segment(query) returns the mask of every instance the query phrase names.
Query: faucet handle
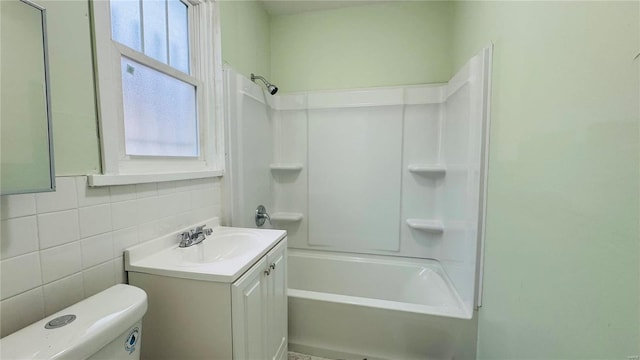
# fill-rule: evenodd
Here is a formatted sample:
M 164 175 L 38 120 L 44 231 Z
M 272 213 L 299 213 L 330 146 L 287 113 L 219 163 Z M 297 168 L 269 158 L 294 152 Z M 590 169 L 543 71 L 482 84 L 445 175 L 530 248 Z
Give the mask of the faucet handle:
M 266 210 L 266 209 L 263 205 L 259 205 L 256 209 L 255 214 L 255 223 L 257 227 L 262 227 L 267 219 L 271 225 L 271 220 L 269 215 Z
M 190 232 L 188 230 L 177 235 L 177 238 L 180 240 L 179 247 L 182 248 L 192 245 L 192 237 Z
M 206 225 L 207 224 L 204 224 L 200 226 L 196 226 L 195 230 L 195 234 L 196 233 L 202 232 L 205 229 Z

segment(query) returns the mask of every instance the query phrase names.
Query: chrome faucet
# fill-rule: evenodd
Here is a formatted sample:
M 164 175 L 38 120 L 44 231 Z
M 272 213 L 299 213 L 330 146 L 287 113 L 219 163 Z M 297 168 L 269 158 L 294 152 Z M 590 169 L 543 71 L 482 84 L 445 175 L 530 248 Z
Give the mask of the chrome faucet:
M 177 236 L 180 241 L 179 247 L 183 248 L 192 246 L 200 243 L 205 240 L 207 236 L 211 235 L 213 230 L 210 228 L 205 228 L 206 224 L 201 225 L 189 231 L 183 232 L 177 235 Z

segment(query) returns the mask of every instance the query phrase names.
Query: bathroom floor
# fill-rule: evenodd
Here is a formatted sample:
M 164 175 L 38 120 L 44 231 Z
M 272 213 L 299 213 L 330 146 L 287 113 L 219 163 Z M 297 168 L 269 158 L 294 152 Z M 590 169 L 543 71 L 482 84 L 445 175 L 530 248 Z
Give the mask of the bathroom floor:
M 309 355 L 300 353 L 293 352 L 289 351 L 288 354 L 287 360 L 330 360 L 332 359 L 323 358 Z

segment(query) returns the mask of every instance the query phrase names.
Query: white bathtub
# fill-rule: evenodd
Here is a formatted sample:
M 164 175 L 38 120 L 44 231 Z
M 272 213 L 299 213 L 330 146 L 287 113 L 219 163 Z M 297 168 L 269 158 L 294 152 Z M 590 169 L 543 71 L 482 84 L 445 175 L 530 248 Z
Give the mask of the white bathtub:
M 457 359 L 471 359 L 475 357 L 475 344 L 476 322 L 471 309 L 466 309 L 437 261 L 303 250 L 289 249 L 288 265 L 289 299 L 289 341 L 291 350 L 327 357 L 353 359 Z

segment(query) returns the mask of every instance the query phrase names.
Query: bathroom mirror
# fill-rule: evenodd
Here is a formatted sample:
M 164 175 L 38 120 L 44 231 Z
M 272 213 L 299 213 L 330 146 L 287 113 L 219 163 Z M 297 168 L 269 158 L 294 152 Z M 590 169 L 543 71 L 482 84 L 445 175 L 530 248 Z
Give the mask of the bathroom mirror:
M 53 160 L 48 66 L 45 9 L 35 3 L 25 0 L 1 0 L 0 5 L 0 148 L 0 194 L 12 194 L 51 191 L 55 190 L 55 181 Z

